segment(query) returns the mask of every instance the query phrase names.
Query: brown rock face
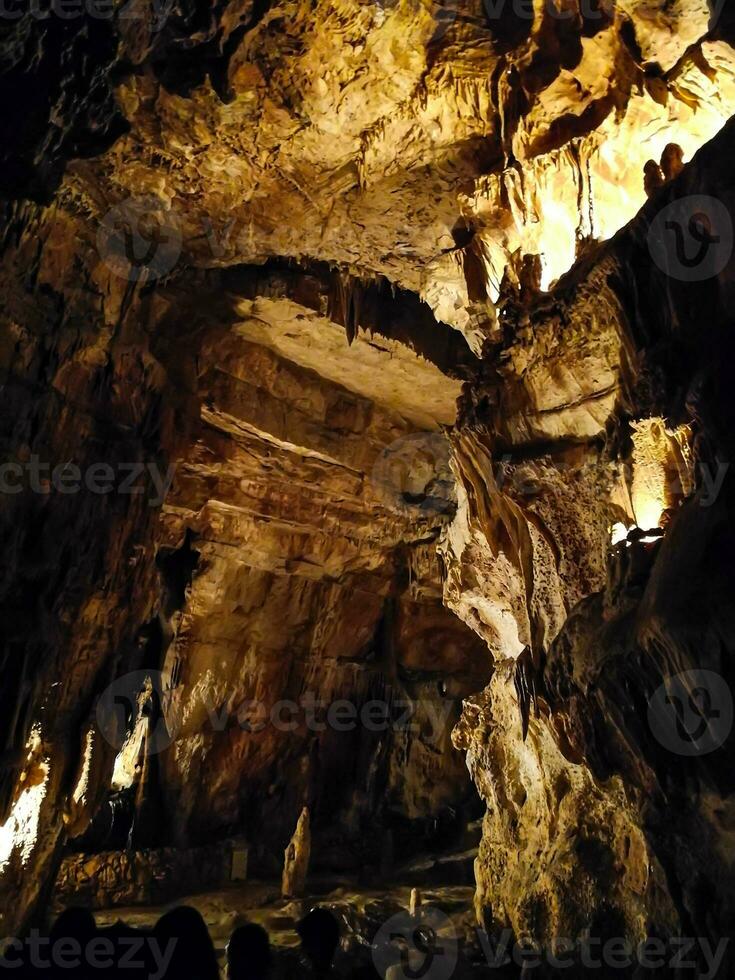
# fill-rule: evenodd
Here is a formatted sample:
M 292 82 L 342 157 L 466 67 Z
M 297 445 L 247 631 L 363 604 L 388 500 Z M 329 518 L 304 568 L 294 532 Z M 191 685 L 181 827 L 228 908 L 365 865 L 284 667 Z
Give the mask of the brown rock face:
M 215 848 L 230 837 L 246 838 L 253 872 L 275 878 L 298 820 L 284 891 L 303 892 L 303 814 L 308 814 L 312 870 L 384 881 L 400 861 L 462 839 L 478 793 L 486 814 L 475 868 L 478 921 L 550 947 L 561 938 L 729 937 L 733 915 L 732 780 L 733 529 L 732 436 L 733 180 L 735 69 L 731 12 L 705 0 L 529 3 L 322 0 L 308 4 L 139 5 L 135 17 L 15 18 L 0 26 L 0 79 L 15 93 L 0 124 L 2 173 L 0 574 L 0 936 L 44 917 L 61 862 L 63 895 L 77 878 L 92 895 L 99 868 L 121 894 L 138 893 L 124 850 Z
M 31 328 L 23 325 L 23 310 L 57 273 L 54 243 L 85 232 L 83 225 L 40 213 L 38 223 L 7 251 L 6 444 L 10 461 L 3 519 L 11 558 L 4 601 L 14 610 L 7 645 L 5 740 L 3 885 L 34 907 L 69 838 L 85 850 L 208 843 L 213 835 L 248 834 L 255 870 L 280 872 L 280 856 L 304 804 L 313 810 L 316 868 L 350 869 L 381 862 L 386 824 L 423 825 L 468 798 L 469 774 L 449 738 L 464 696 L 481 687 L 489 673 L 482 642 L 443 608 L 435 541 L 455 509 L 448 440 L 440 427 L 451 420 L 460 383 L 443 373 L 462 374 L 475 359 L 461 336 L 442 326 L 423 345 L 441 366 L 412 352 L 412 310 L 430 311 L 407 293 L 390 297 L 384 337 L 345 339 L 343 308 L 331 311 L 338 285 L 316 273 L 243 269 L 162 283 L 146 296 L 102 266 L 81 280 L 64 271 Z M 387 299 L 366 291 L 365 316 L 378 316 Z M 79 493 L 59 490 L 62 461 L 69 482 Z M 32 257 L 39 238 L 46 242 L 38 265 Z
M 464 750 L 488 809 L 477 866 L 477 911 L 547 945 L 593 926 L 640 940 L 651 934 L 728 935 L 732 898 L 732 864 L 723 836 L 728 819 L 731 724 L 729 605 L 723 591 L 731 563 L 730 416 L 723 342 L 730 282 L 727 272 L 694 284 L 665 275 L 643 252 L 660 214 L 717 186 L 725 218 L 733 202 L 719 175 L 734 134 L 730 124 L 666 193 L 649 204 L 628 228 L 530 315 L 531 324 L 499 356 L 500 376 L 481 411 L 466 402 L 455 438 L 454 459 L 460 483 L 458 515 L 443 536 L 447 602 L 489 643 L 497 666 L 484 694 L 468 700 L 454 740 Z M 611 549 L 607 532 L 614 523 L 657 525 L 669 507 L 664 539 L 639 531 Z M 669 428 L 635 419 L 666 416 Z M 701 895 L 713 895 L 705 923 Z M 711 492 L 714 471 L 723 479 L 716 495 Z

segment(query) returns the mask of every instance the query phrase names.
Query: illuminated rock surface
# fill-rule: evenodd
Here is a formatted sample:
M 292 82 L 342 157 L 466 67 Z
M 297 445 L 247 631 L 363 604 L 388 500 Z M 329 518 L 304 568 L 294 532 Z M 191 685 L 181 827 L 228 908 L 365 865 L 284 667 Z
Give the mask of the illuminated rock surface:
M 695 669 L 713 671 L 729 689 L 735 629 L 732 612 L 732 243 L 735 65 L 732 13 L 701 0 L 583 4 L 559 0 L 562 16 L 538 0 L 532 20 L 503 4 L 421 0 L 268 4 L 241 1 L 202 15 L 185 5 L 160 26 L 144 3 L 142 20 L 21 20 L 3 27 L 0 76 L 15 93 L 2 125 L 3 217 L 0 447 L 14 466 L 1 506 L 3 640 L 0 656 L 0 923 L 7 934 L 44 908 L 64 854 L 206 843 L 244 834 L 255 873 L 276 879 L 299 813 L 308 806 L 316 871 L 384 876 L 463 844 L 468 824 L 485 812 L 475 872 L 478 920 L 547 942 L 563 935 L 727 935 L 734 912 L 730 732 L 701 757 L 663 739 L 650 713 L 663 679 Z M 661 262 L 662 222 L 695 195 L 724 260 L 704 278 Z M 36 463 L 112 466 L 118 490 L 62 492 L 33 470 Z M 356 707 L 353 727 L 308 714 L 313 701 Z M 686 168 L 670 182 L 670 155 L 655 169 L 670 143 L 682 148 Z M 144 493 L 120 492 L 120 479 L 145 464 Z M 392 724 L 366 726 L 362 709 L 387 704 Z

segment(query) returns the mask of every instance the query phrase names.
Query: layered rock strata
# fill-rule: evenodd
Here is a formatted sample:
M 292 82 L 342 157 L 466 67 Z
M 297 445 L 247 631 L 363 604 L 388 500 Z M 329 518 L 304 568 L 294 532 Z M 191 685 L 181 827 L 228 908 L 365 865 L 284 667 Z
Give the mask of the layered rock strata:
M 325 1 L 306 4 L 135 5 L 135 17 L 34 18 L 32 11 L 2 22 L 0 76 L 14 92 L 2 121 L 3 211 L 0 341 L 3 470 L 0 690 L 0 893 L 6 933 L 42 914 L 60 861 L 69 847 L 189 845 L 237 831 L 251 837 L 255 866 L 272 873 L 304 805 L 313 814 L 313 861 L 344 869 L 388 867 L 399 843 L 458 815 L 470 789 L 462 750 L 488 812 L 476 869 L 479 918 L 542 941 L 585 933 L 726 935 L 732 912 L 728 738 L 704 756 L 680 754 L 648 717 L 663 680 L 695 669 L 715 672 L 729 690 L 731 509 L 730 297 L 732 245 L 732 126 L 719 132 L 735 106 L 732 14 L 720 3 L 698 1 L 517 4 Z M 392 723 L 386 729 L 314 727 L 302 712 L 312 694 L 327 705 L 382 703 Z M 685 246 L 703 247 L 716 264 L 699 277 Z M 265 709 L 267 724 L 255 732 L 249 711 Z M 696 691 L 668 689 L 685 706 Z M 393 723 L 408 704 L 413 726 Z M 686 251 L 670 252 L 677 226 Z

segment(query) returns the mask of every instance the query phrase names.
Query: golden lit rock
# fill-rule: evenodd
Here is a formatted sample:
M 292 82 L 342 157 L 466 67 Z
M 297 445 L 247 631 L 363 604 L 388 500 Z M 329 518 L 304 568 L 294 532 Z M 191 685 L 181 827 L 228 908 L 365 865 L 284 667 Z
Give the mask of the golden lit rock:
M 493 3 L 488 0 L 331 0 L 278 4 L 237 1 L 165 11 L 145 2 L 136 17 L 7 20 L 0 61 L 9 92 L 0 145 L 4 181 L 0 327 L 0 523 L 4 635 L 0 659 L 0 922 L 8 936 L 76 899 L 111 915 L 124 903 L 146 907 L 230 884 L 233 853 L 248 854 L 247 881 L 207 899 L 223 946 L 243 917 L 281 933 L 307 902 L 340 908 L 343 954 L 368 955 L 382 924 L 408 912 L 425 924 L 443 903 L 458 941 L 457 976 L 482 954 L 472 924 L 551 947 L 558 940 L 700 936 L 715 947 L 730 932 L 735 891 L 732 797 L 732 389 L 735 24 L 722 0 Z

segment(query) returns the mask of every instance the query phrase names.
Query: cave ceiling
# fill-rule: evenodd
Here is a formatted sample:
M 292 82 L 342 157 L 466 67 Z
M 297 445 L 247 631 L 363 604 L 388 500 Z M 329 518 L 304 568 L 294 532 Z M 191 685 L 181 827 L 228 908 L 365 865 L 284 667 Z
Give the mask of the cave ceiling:
M 176 17 L 157 31 L 158 21 L 123 20 L 118 59 L 128 70 L 114 94 L 130 129 L 104 155 L 70 164 L 58 197 L 61 204 L 97 220 L 131 196 L 155 202 L 181 237 L 182 263 L 199 267 L 261 262 L 274 256 L 327 262 L 366 276 L 378 275 L 425 298 L 439 320 L 463 332 L 477 351 L 495 326 L 493 306 L 506 267 L 528 254 L 540 254 L 544 287 L 568 270 L 586 241 L 611 238 L 644 204 L 643 167 L 672 141 L 681 145 L 687 160 L 719 130 L 735 106 L 735 55 L 718 33 L 720 9 L 712 12 L 705 0 L 680 0 L 668 4 L 544 2 L 514 4 L 470 2 L 340 3 L 229 4 L 194 23 Z

